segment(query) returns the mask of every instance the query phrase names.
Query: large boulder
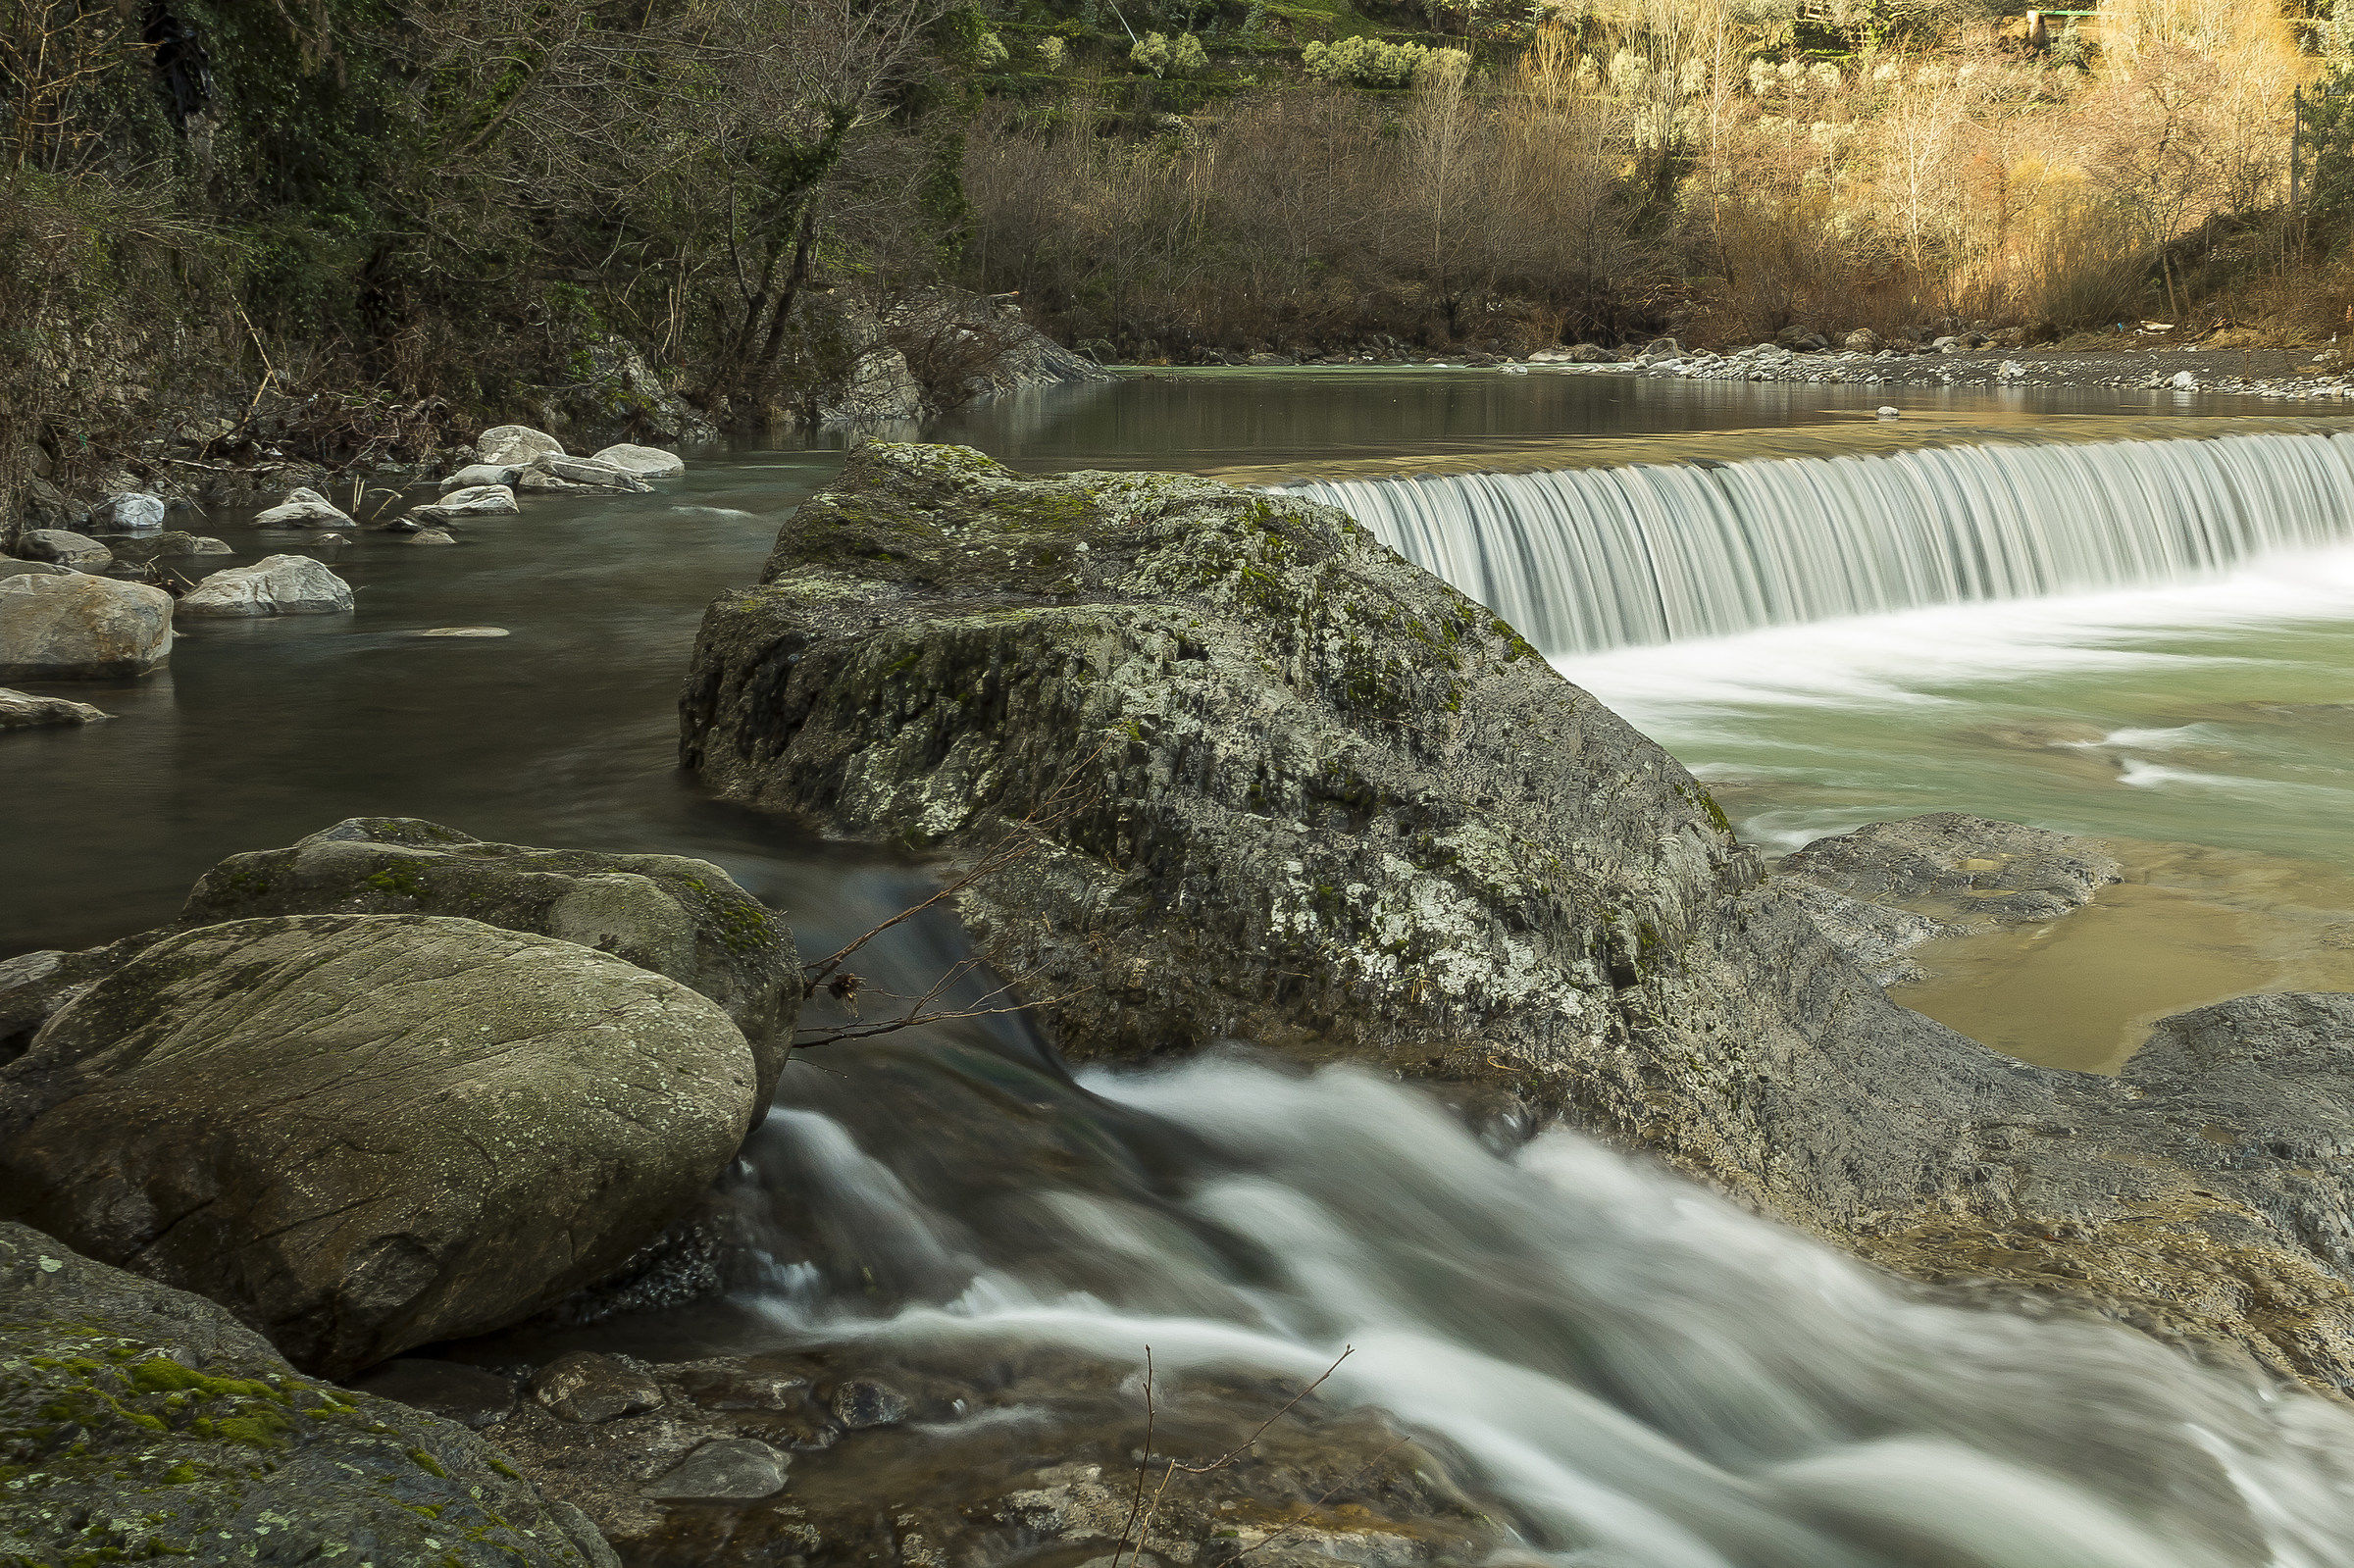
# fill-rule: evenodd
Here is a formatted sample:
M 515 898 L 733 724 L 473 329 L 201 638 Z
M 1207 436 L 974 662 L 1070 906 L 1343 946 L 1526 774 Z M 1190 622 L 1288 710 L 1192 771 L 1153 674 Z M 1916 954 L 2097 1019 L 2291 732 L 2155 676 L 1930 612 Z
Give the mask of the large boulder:
M 59 1009 L 0 1079 L 0 1216 L 31 1224 L 83 1252 L 227 1304 L 305 1369 L 337 1377 L 419 1344 L 506 1326 L 613 1272 L 707 1188 L 733 1157 L 755 1114 L 753 1058 L 742 1035 L 715 1004 L 669 980 L 579 944 L 444 917 L 352 915 L 241 920 L 181 933 L 147 947 Z
M 685 473 L 686 463 L 674 452 L 626 442 L 605 447 L 594 454 L 591 460 L 641 479 L 663 479 L 679 477 Z
M 596 459 L 568 457 L 561 454 L 547 454 L 532 460 L 516 482 L 521 489 L 557 491 L 581 489 L 641 491 L 652 488 L 632 470 Z
M 179 929 L 262 916 L 337 913 L 459 915 L 508 930 L 545 935 L 594 948 L 683 984 L 719 1004 L 745 1035 L 755 1054 L 758 1101 L 765 1107 L 787 1056 L 801 1001 L 801 973 L 789 927 L 713 864 L 681 856 L 549 849 L 482 841 L 455 830 L 416 819 L 361 818 L 346 820 L 287 847 L 230 856 L 197 883 L 177 921 Z
M 0 1226 L 0 1561 L 29 1565 L 165 1560 L 200 1565 L 317 1562 L 458 1564 L 468 1568 L 619 1568 L 613 1550 L 573 1506 L 545 1499 L 490 1444 L 447 1419 L 301 1377 L 262 1338 L 213 1302 L 96 1263 L 22 1224 Z
M 564 447 L 558 439 L 544 431 L 521 425 L 506 425 L 486 430 L 478 438 L 475 449 L 476 461 L 481 464 L 521 469 L 543 455 L 563 455 Z
M 682 710 L 682 759 L 723 796 L 789 813 L 823 831 L 935 847 L 952 864 L 992 866 L 958 900 L 984 954 L 1042 998 L 1045 1024 L 1069 1055 L 1136 1059 L 1241 1038 L 1305 1061 L 1365 1060 L 1517 1126 L 1552 1115 L 1659 1155 L 1755 1204 L 1907 1273 L 2058 1292 L 2145 1329 L 2241 1346 L 2270 1365 L 2331 1387 L 2354 1379 L 2354 1266 L 2282 1205 L 2310 1178 L 2288 1154 L 2216 1139 L 2113 1080 L 2027 1067 L 1894 1004 L 1827 941 L 1786 879 L 1770 878 L 1689 773 L 1554 671 L 1504 624 L 1328 508 L 1170 475 L 1074 474 L 1031 481 L 959 449 L 867 445 L 782 528 L 760 586 L 721 597 L 706 614 Z
M 199 618 L 261 618 L 293 615 L 353 613 L 355 602 L 350 586 L 324 564 L 309 556 L 283 554 L 269 556 L 249 567 L 225 570 L 206 577 L 179 601 L 181 616 Z
M 18 576 L 0 580 L 0 680 L 118 680 L 147 675 L 167 660 L 173 639 L 173 599 L 160 588 L 82 574 L 61 576 Z

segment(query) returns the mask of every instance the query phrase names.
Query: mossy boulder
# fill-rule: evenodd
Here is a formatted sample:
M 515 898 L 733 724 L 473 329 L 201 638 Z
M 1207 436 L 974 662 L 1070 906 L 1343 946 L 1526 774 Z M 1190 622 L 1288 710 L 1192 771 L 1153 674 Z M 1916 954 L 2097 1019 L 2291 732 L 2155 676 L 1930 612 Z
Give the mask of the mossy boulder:
M 544 1499 L 493 1446 L 451 1421 L 300 1376 L 256 1334 L 212 1302 L 85 1259 L 34 1229 L 0 1222 L 0 1562 L 46 1567 L 158 1559 L 207 1564 L 346 1562 L 350 1564 L 618 1568 L 618 1557 L 576 1508 Z
M 581 943 L 677 981 L 720 1004 L 742 1032 L 755 1053 L 760 1104 L 767 1104 L 787 1055 L 801 1002 L 801 975 L 789 926 L 711 863 L 687 857 L 538 848 L 479 840 L 454 829 L 414 818 L 349 818 L 286 847 L 230 856 L 199 880 L 182 909 L 176 929 L 260 916 L 324 913 L 449 915 Z
M 1308 1063 L 1349 1059 L 1405 1076 L 1508 1128 L 1559 1119 L 1656 1154 L 1764 1209 L 1913 1275 L 2036 1290 L 2171 1336 L 2230 1343 L 2326 1388 L 2354 1384 L 2354 1189 L 2305 1169 L 2322 1125 L 2354 1130 L 2354 1088 L 2331 1074 L 2277 1083 L 2277 1051 L 2195 1120 L 2146 1085 L 2030 1068 L 1896 1005 L 1831 944 L 1683 767 L 1552 669 L 1498 617 L 1391 552 L 1337 510 L 1182 476 L 1088 473 L 1028 479 L 969 450 L 868 444 L 782 528 L 761 582 L 708 609 L 682 705 L 682 759 L 721 794 L 845 835 L 890 840 L 970 866 L 1001 844 L 1033 844 L 961 894 L 959 912 L 999 971 L 1024 977 L 1051 1036 L 1070 1056 L 1137 1060 L 1239 1039 Z M 2291 1089 L 2304 1126 L 2276 1139 L 2213 1132 L 2275 1126 Z
M 579 944 L 442 916 L 334 915 L 238 920 L 185 932 L 153 944 L 67 1002 L 0 1077 L 0 1216 L 34 1225 L 85 1253 L 225 1303 L 304 1368 L 338 1377 L 415 1345 L 506 1326 L 613 1272 L 706 1189 L 735 1154 L 757 1111 L 751 1051 L 720 1007 L 672 981 Z

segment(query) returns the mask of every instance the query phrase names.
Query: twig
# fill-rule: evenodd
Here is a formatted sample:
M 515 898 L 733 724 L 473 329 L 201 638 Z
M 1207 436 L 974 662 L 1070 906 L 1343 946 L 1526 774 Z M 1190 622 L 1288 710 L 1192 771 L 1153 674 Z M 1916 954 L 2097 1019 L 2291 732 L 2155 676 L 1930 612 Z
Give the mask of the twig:
M 1120 1552 L 1127 1547 L 1136 1528 L 1143 1503 L 1146 1475 L 1151 1458 L 1155 1417 L 1153 1391 L 1154 1371 L 1151 1347 L 1148 1345 L 1146 1349 L 1147 1368 L 1144 1388 L 1147 1409 L 1147 1422 L 1144 1444 L 1138 1467 L 1137 1483 L 1130 1515 L 1124 1527 L 1120 1543 L 1112 1555 L 1111 1568 L 1119 1568 Z M 1141 1540 L 1137 1549 L 1141 1552 Z

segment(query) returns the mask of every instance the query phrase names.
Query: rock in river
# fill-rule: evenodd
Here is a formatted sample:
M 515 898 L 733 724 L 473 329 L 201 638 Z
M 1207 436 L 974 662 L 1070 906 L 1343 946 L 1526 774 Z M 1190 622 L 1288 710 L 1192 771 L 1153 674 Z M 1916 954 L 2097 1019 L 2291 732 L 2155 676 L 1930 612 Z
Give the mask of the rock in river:
M 340 528 L 354 526 L 354 520 L 317 491 L 306 487 L 297 487 L 286 494 L 281 504 L 262 511 L 253 519 L 256 527 L 273 529 Z
M 2091 839 L 1949 811 L 1869 825 L 1845 835 L 1817 839 L 1789 855 L 1778 869 L 1855 898 L 1873 903 L 1927 909 L 1951 925 L 1965 927 L 2051 920 L 2083 906 L 2099 888 L 2122 881 L 2121 864 Z
M 543 431 L 519 425 L 505 425 L 486 430 L 478 438 L 475 451 L 478 463 L 489 466 L 522 469 L 543 455 L 563 455 L 564 448 L 559 440 Z
M 742 1036 L 716 1005 L 669 980 L 579 944 L 444 917 L 342 915 L 237 920 L 166 937 L 92 985 L 49 1018 L 25 1054 L 0 1072 L 0 1215 L 32 1224 L 84 1252 L 226 1304 L 306 1369 L 336 1377 L 422 1343 L 503 1327 L 614 1271 L 707 1187 L 735 1154 L 754 1114 L 754 1065 Z
M 404 517 L 412 527 L 425 522 L 449 521 L 481 517 L 513 515 L 519 510 L 514 492 L 505 482 L 469 485 L 448 490 L 437 501 L 411 509 Z
M 161 497 L 141 492 L 120 492 L 108 496 L 91 509 L 84 526 L 98 533 L 133 533 L 153 531 L 161 527 L 168 509 Z
M 80 726 L 108 719 L 108 715 L 96 707 L 63 698 L 35 695 L 0 687 L 0 732 L 32 728 Z
M 959 896 L 959 911 L 1000 972 L 1027 975 L 1055 1039 L 1072 1056 L 1140 1059 L 1238 1038 L 1304 1061 L 1365 1060 L 1484 1113 L 1554 1116 L 1661 1156 L 1755 1204 L 1906 1273 L 2057 1292 L 2163 1334 L 2230 1343 L 2326 1388 L 2354 1383 L 2354 1189 L 2264 1144 L 2226 1146 L 2118 1081 L 2029 1068 L 1894 1004 L 1826 940 L 1785 879 L 1770 879 L 1689 773 L 1559 675 L 1499 618 L 1397 557 L 1338 511 L 1185 477 L 1092 473 L 1029 480 L 960 449 L 868 444 L 783 527 L 759 586 L 720 598 L 706 614 L 682 710 L 682 759 L 722 794 L 841 834 L 931 846 L 968 867 L 1001 844 L 1020 849 Z M 2045 911 L 2088 884 L 2031 847 L 1955 860 L 1967 901 Z M 2228 1126 L 2263 1125 L 2270 1069 L 2234 1084 Z M 2327 1112 L 2354 1147 L 2354 1100 L 2331 1097 Z
M 801 974 L 789 927 L 711 863 L 679 856 L 550 849 L 481 841 L 450 828 L 414 819 L 357 818 L 337 824 L 285 848 L 237 854 L 222 862 L 196 884 L 179 917 L 179 928 L 267 915 L 336 913 L 459 915 L 498 927 L 579 942 L 678 982 L 719 1003 L 746 1036 L 757 1063 L 759 1103 L 766 1104 L 785 1059 L 800 1003 Z
M 0 580 L 0 679 L 48 680 L 118 680 L 146 675 L 167 660 L 173 639 L 173 599 L 160 588 L 81 574 L 62 576 L 19 576 Z
M 619 1568 L 614 1552 L 576 1508 L 543 1498 L 492 1446 L 455 1423 L 381 1398 L 302 1378 L 255 1333 L 214 1303 L 91 1261 L 21 1224 L 0 1226 L 0 1559 L 29 1565 L 167 1560 L 200 1566 L 263 1563 L 446 1564 L 469 1568 Z
M 208 576 L 180 599 L 179 609 L 182 616 L 202 618 L 262 618 L 290 615 L 346 614 L 355 610 L 352 589 L 326 565 L 309 556 L 281 554 L 267 557 L 249 567 L 225 570 Z
M 687 465 L 677 454 L 661 449 L 628 443 L 618 443 L 594 453 L 591 461 L 609 466 L 641 479 L 658 479 L 675 478 L 684 474 Z
M 81 568 L 101 568 L 113 559 L 113 552 L 102 542 L 86 535 L 58 529 L 30 529 L 21 534 L 17 546 L 27 558 L 37 561 Z

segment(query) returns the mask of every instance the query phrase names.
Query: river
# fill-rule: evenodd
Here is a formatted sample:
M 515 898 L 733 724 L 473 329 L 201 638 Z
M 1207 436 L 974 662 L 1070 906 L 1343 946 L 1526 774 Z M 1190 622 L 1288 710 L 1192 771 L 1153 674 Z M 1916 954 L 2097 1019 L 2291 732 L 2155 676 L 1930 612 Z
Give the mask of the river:
M 1590 1568 L 2058 1568 L 2354 1563 L 2354 1416 L 2099 1325 L 2037 1321 L 1923 1299 L 1656 1171 L 1558 1131 L 1509 1151 L 1481 1145 L 1410 1092 L 1345 1071 L 1302 1079 L 1243 1058 L 1071 1083 L 1016 1020 L 998 1019 L 833 1054 L 791 1072 L 741 1180 L 779 1196 L 773 1266 L 734 1305 L 729 1343 L 1036 1341 L 1138 1361 L 1311 1376 L 1356 1345 L 1327 1397 L 1384 1406 L 1442 1441 L 1502 1499 L 1531 1552 Z M 1711 781 L 1746 835 L 1777 847 L 1893 814 L 1953 808 L 2121 840 L 2135 880 L 2049 933 L 1956 951 L 1915 1004 L 2029 1059 L 2113 1067 L 2156 1013 L 2265 986 L 2354 987 L 2343 780 L 2354 757 L 2354 553 L 2319 479 L 2308 510 L 2252 500 L 2204 554 L 2076 549 L 2057 576 L 2021 576 L 1973 542 L 1976 589 L 1774 602 L 1745 619 L 1559 626 L 1544 651 Z M 372 533 L 325 551 L 360 595 L 355 617 L 197 626 L 164 674 L 135 687 L 77 690 L 116 722 L 0 740 L 1 953 L 99 941 L 161 921 L 206 866 L 361 813 L 426 816 L 491 839 L 703 855 L 790 914 L 804 947 L 826 950 L 920 893 L 921 871 L 708 802 L 675 772 L 673 702 L 702 603 L 754 575 L 780 518 L 840 463 L 824 450 L 706 452 L 655 495 L 526 498 L 523 516 L 472 525 L 455 550 Z M 1736 463 L 1746 474 L 1676 466 L 1674 482 L 1782 484 L 1850 443 L 1879 465 L 1955 463 L 1893 452 L 1868 389 L 1670 383 L 1468 371 L 1139 375 L 1106 389 L 1006 400 L 938 430 L 1027 468 L 1169 467 L 1357 484 L 1435 455 L 1459 470 L 1508 447 L 1517 470 L 1605 442 L 1614 466 Z M 1903 394 L 1915 430 L 2097 437 L 2117 400 Z M 940 1148 L 990 1148 L 993 1121 L 1018 1102 L 1076 1130 L 1051 1159 L 1015 1154 L 979 1189 Z M 939 920 L 912 924 L 874 955 L 885 983 L 936 972 L 958 938 Z M 2231 424 L 2255 411 L 2202 403 L 2181 433 L 2336 446 L 2337 437 Z M 1690 581 L 1806 581 L 1763 548 L 1724 549 Z M 687 1331 L 655 1313 L 595 1338 L 658 1359 Z M 202 524 L 249 557 L 301 542 L 224 516 Z M 2078 525 L 2033 473 L 2019 487 L 2051 537 Z M 2112 546 L 2182 495 L 2182 481 L 2102 526 Z M 2143 475 L 2215 455 L 2171 450 L 2119 460 Z M 1884 541 L 1903 519 L 1858 512 L 1856 549 Z M 1447 504 L 1491 531 L 1473 485 Z M 2126 407 L 2136 439 L 2169 404 Z M 446 627 L 496 627 L 505 636 L 422 637 Z

